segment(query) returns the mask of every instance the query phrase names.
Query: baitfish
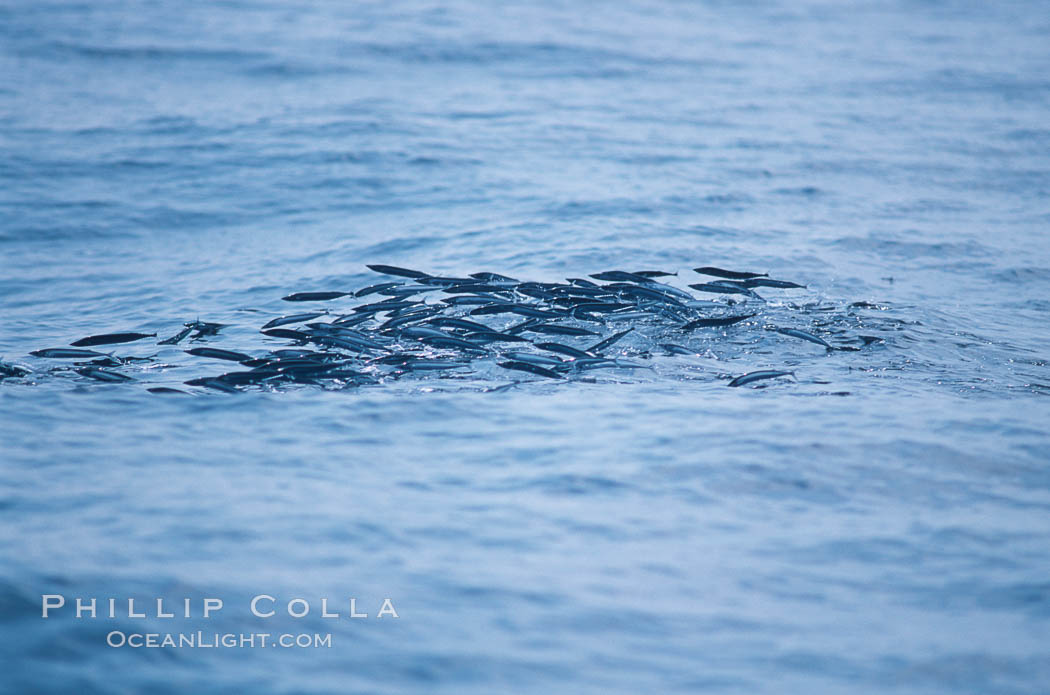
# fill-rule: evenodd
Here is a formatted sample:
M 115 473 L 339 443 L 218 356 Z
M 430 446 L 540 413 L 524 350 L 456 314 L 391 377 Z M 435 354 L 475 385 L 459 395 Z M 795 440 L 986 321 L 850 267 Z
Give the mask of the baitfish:
M 467 312 L 471 315 L 489 315 L 507 313 L 513 313 L 514 304 L 507 302 L 499 302 L 494 304 L 490 301 Z
M 186 327 L 172 337 L 162 340 L 157 343 L 159 345 L 176 345 L 195 329 L 191 327 Z
M 728 383 L 728 386 L 733 387 L 743 386 L 756 381 L 786 376 L 795 376 L 794 371 L 770 370 L 761 370 L 742 375 L 735 378 Z
M 311 335 L 304 332 L 291 329 L 277 328 L 260 331 L 262 334 L 271 337 L 305 341 L 310 339 Z
M 806 286 L 792 282 L 772 279 L 760 277 L 761 278 L 753 278 L 745 280 L 740 284 L 747 288 L 762 287 L 783 289 L 802 288 L 806 288 Z
M 352 293 L 332 291 L 326 292 L 302 292 L 289 295 L 281 298 L 285 301 L 299 302 L 304 301 L 326 301 L 342 297 L 348 296 Z
M 658 345 L 669 354 L 674 355 L 697 355 L 696 351 L 676 344 L 668 343 L 663 343 Z
M 134 380 L 130 377 L 119 373 L 96 367 L 84 367 L 76 370 L 80 374 L 101 381 L 113 383 L 129 381 Z
M 185 384 L 193 386 L 201 386 L 228 393 L 239 393 L 239 390 L 234 386 L 227 383 L 219 378 L 212 377 L 195 379 L 184 382 Z
M 451 337 L 446 333 L 437 329 L 423 326 L 412 326 L 404 328 L 400 331 L 400 335 L 405 337 L 421 339 L 421 338 L 430 337 L 444 338 Z
M 695 273 L 706 275 L 737 280 L 744 280 L 768 276 L 768 274 L 763 274 L 748 272 L 744 272 L 727 270 L 715 267 L 704 267 L 693 268 Z
M 564 378 L 560 374 L 544 367 L 534 364 L 513 360 L 508 361 L 498 362 L 499 366 L 504 368 L 526 372 L 550 378 L 559 379 Z
M 649 280 L 647 277 L 633 273 L 617 270 L 612 271 L 607 271 L 590 275 L 591 278 L 604 281 L 621 282 L 639 282 L 643 283 Z
M 181 390 L 168 387 L 152 387 L 147 389 L 148 392 L 156 394 L 166 394 L 191 395 L 186 392 Z
M 471 278 L 453 277 L 429 276 L 424 278 L 419 278 L 420 283 L 442 287 L 467 284 L 481 284 L 476 280 Z
M 504 351 L 502 356 L 512 360 L 547 366 L 557 367 L 565 364 L 565 361 L 559 358 L 518 351 Z
M 578 359 L 595 358 L 594 354 L 569 346 L 557 343 L 548 342 L 534 344 L 537 348 L 548 351 L 563 354 Z
M 833 346 L 823 339 L 817 336 L 802 330 L 791 328 L 780 328 L 776 331 L 781 334 L 791 336 L 823 346 L 830 351 L 835 349 Z
M 552 300 L 556 295 L 546 289 L 520 286 L 515 289 L 520 294 L 537 299 L 545 300 Z
M 365 266 L 377 273 L 418 279 L 427 278 L 431 277 L 429 274 L 414 270 L 394 266 L 378 264 L 372 264 Z
M 610 313 L 627 309 L 634 307 L 636 305 L 613 302 L 595 302 L 588 298 L 578 298 L 572 310 L 575 311 L 591 313 Z
M 404 282 L 388 282 L 386 283 L 380 283 L 365 287 L 353 293 L 355 297 L 361 297 L 375 293 L 381 293 L 392 288 L 403 286 Z
M 461 361 L 433 358 L 435 359 L 409 359 L 405 361 L 404 366 L 411 371 L 436 371 L 460 368 L 466 368 L 470 367 L 470 363 Z
M 274 328 L 285 325 L 297 323 L 302 323 L 319 317 L 325 315 L 324 312 L 318 312 L 314 313 L 309 313 L 290 315 L 280 317 L 273 319 L 262 326 L 262 329 Z
M 114 334 L 105 334 L 86 337 L 71 343 L 74 347 L 88 347 L 100 345 L 114 344 L 130 342 L 142 339 L 148 337 L 156 337 L 156 333 L 147 334 L 141 333 L 116 333 Z
M 554 335 L 577 336 L 595 336 L 600 334 L 593 331 L 576 327 L 557 325 L 553 324 L 539 323 L 524 329 L 528 331 Z
M 435 291 L 441 288 L 425 285 L 404 285 L 395 287 L 383 289 L 379 293 L 386 296 L 397 297 L 407 297 L 416 294 Z
M 517 335 L 488 330 L 484 331 L 477 331 L 469 333 L 466 337 L 472 340 L 482 340 L 488 342 L 530 342 L 528 339 Z
M 380 330 L 392 329 L 406 324 L 424 320 L 440 312 L 440 308 L 434 307 L 430 308 L 419 309 L 390 318 L 379 327 Z
M 483 346 L 463 339 L 451 337 L 423 337 L 420 342 L 436 347 L 487 353 L 489 349 Z
M 433 325 L 469 331 L 489 331 L 493 329 L 486 325 L 476 322 L 458 318 L 439 317 L 431 319 L 427 322 Z
M 639 276 L 650 279 L 660 277 L 676 276 L 677 272 L 673 273 L 664 271 L 652 270 L 639 270 L 637 271 L 633 271 L 633 274 Z
M 105 357 L 106 354 L 90 350 L 75 349 L 69 348 L 55 348 L 53 349 L 46 349 L 30 352 L 29 354 L 36 357 L 58 359 L 72 359 L 98 357 Z
M 509 312 L 519 315 L 531 318 L 560 318 L 562 314 L 552 311 L 538 309 L 534 307 L 525 305 L 516 304 L 509 307 Z
M 751 290 L 742 286 L 733 284 L 726 284 L 714 282 L 715 283 L 706 283 L 690 284 L 689 287 L 700 291 L 721 294 L 738 294 L 760 299 L 762 298 Z
M 358 306 L 353 308 L 353 313 L 369 313 L 371 314 L 398 310 L 422 304 L 418 301 L 404 300 L 395 300 L 385 300 L 370 304 Z
M 597 353 L 617 342 L 629 333 L 635 329 L 632 327 L 619 332 L 599 342 L 587 349 L 587 352 L 593 353 Z
M 486 282 L 513 283 L 519 283 L 519 280 L 506 276 L 495 273 L 487 272 L 480 272 L 476 273 L 471 273 L 469 277 Z
M 745 315 L 713 318 L 702 318 L 691 321 L 680 328 L 683 330 L 691 330 L 704 327 L 719 327 L 728 326 L 756 316 L 756 314 Z
M 362 314 L 352 314 L 339 317 L 332 322 L 332 325 L 348 327 L 364 323 L 372 318 L 371 314 L 364 313 Z
M 207 335 L 217 335 L 220 329 L 225 327 L 225 324 L 197 321 L 186 323 L 184 325 L 198 332 L 193 337 L 194 339 Z
M 246 354 L 222 349 L 206 347 L 201 347 L 184 351 L 192 355 L 208 358 L 240 362 L 250 361 L 254 357 Z
M 461 295 L 444 298 L 439 301 L 449 305 L 457 306 L 493 305 L 499 303 L 507 305 L 511 303 L 509 300 L 489 294 L 481 295 Z

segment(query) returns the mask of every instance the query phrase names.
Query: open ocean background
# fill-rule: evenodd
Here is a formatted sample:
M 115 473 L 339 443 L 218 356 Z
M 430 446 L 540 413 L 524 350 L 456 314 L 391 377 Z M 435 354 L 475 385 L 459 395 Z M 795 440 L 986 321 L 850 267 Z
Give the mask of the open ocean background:
M 0 382 L 0 688 L 3 692 L 504 693 L 1045 693 L 1050 686 L 1050 20 L 1046 2 L 334 2 L 62 2 L 0 2 L 0 356 L 42 373 Z M 171 332 L 196 317 L 232 325 L 212 345 L 235 348 L 294 291 L 357 288 L 373 280 L 364 263 L 388 263 L 453 275 L 485 270 L 550 281 L 612 269 L 677 269 L 682 287 L 698 264 L 755 270 L 809 285 L 796 299 L 842 308 L 840 318 L 885 338 L 862 353 L 832 353 L 775 335 L 741 346 L 727 329 L 702 357 L 652 358 L 658 369 L 559 384 L 536 379 L 493 393 L 471 379 L 430 377 L 350 390 L 303 388 L 174 398 L 46 370 L 29 352 L 106 331 Z M 112 650 L 103 638 L 109 630 L 332 632 L 331 650 Z M 110 597 L 223 597 L 227 608 L 214 620 L 40 619 L 40 594 Z M 400 620 L 317 620 L 320 597 L 353 598 L 370 613 L 391 596 Z M 257 593 L 310 599 L 315 612 L 304 620 L 252 618 L 246 601 Z M 726 389 L 726 375 L 789 364 L 799 378 L 759 388 Z M 156 354 L 150 340 L 121 354 Z M 845 311 L 859 300 L 879 309 Z

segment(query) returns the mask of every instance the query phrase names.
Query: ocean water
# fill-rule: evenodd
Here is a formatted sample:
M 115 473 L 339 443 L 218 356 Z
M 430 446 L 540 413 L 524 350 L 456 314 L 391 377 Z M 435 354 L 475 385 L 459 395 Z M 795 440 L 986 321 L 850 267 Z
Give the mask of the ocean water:
M 33 372 L 0 382 L 0 688 L 3 692 L 512 693 L 882 693 L 1044 693 L 1050 681 L 1050 79 L 1050 18 L 1041 2 L 334 2 L 13 2 L 0 5 L 0 356 Z M 684 338 L 697 354 L 670 357 L 626 340 L 623 355 L 648 367 L 559 380 L 505 373 L 492 365 L 352 387 L 252 387 L 232 395 L 181 384 L 218 368 L 150 340 L 105 349 L 155 359 L 126 368 L 134 382 L 103 384 L 28 353 L 116 330 L 169 335 L 195 319 L 228 325 L 196 345 L 260 351 L 284 345 L 258 336 L 259 324 L 293 307 L 279 298 L 292 292 L 353 289 L 378 280 L 367 263 L 388 263 L 452 276 L 486 270 L 550 283 L 611 269 L 676 271 L 675 286 L 704 281 L 690 269 L 705 265 L 760 271 L 807 285 L 806 290 L 759 290 L 768 300 L 752 323 Z M 330 648 L 170 648 L 107 647 L 110 632 L 330 633 Z M 73 597 L 176 603 L 191 598 L 192 618 L 73 617 Z M 764 329 L 777 323 L 844 341 L 878 337 L 858 351 L 832 351 Z M 792 369 L 796 377 L 727 389 L 727 378 L 762 368 Z M 277 598 L 274 618 L 256 618 L 247 607 L 261 593 Z M 66 607 L 42 619 L 42 595 L 64 595 Z M 206 597 L 221 597 L 225 607 L 206 621 L 199 613 Z M 312 604 L 301 620 L 284 611 L 293 597 Z M 181 387 L 190 397 L 154 395 L 155 385 Z M 369 619 L 347 619 L 349 597 Z M 320 618 L 322 597 L 343 617 Z M 388 597 L 399 617 L 376 615 Z

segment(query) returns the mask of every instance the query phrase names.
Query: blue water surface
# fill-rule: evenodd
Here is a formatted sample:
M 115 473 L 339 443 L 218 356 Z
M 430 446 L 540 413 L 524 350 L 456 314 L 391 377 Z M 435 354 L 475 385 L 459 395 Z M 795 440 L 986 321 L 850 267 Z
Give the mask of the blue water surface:
M 5 692 L 508 693 L 1043 693 L 1050 682 L 1050 242 L 1050 17 L 1043 2 L 464 2 L 154 2 L 14 0 L 0 4 L 0 357 L 33 369 L 32 377 L 0 380 L 0 689 Z M 287 310 L 288 292 L 353 288 L 375 281 L 365 263 L 390 263 L 453 276 L 485 270 L 549 282 L 615 268 L 676 270 L 678 287 L 702 280 L 689 269 L 704 265 L 755 270 L 808 285 L 802 293 L 769 292 L 771 317 L 793 310 L 800 327 L 879 336 L 866 350 L 836 353 L 765 330 L 711 332 L 693 357 L 647 356 L 649 368 L 557 382 L 488 372 L 423 376 L 350 389 L 298 387 L 162 397 L 145 389 L 201 375 L 181 368 L 182 348 L 139 343 L 121 354 L 161 355 L 123 385 L 49 370 L 28 352 L 111 331 L 171 332 L 198 318 L 230 325 L 209 346 L 259 346 L 258 325 Z M 110 631 L 331 633 L 332 647 L 313 649 L 133 649 L 106 646 Z M 72 597 L 193 600 L 194 618 L 73 618 Z M 797 377 L 727 389 L 728 377 L 763 368 L 791 368 Z M 280 614 L 264 621 L 246 610 L 254 595 L 274 595 Z M 42 620 L 41 595 L 66 595 L 71 605 Z M 296 596 L 311 602 L 311 615 L 295 621 L 282 610 Z M 217 618 L 198 617 L 204 597 L 225 600 Z M 391 598 L 400 617 L 375 618 L 383 598 Z M 345 618 L 349 596 L 371 617 Z M 322 596 L 344 617 L 320 618 Z

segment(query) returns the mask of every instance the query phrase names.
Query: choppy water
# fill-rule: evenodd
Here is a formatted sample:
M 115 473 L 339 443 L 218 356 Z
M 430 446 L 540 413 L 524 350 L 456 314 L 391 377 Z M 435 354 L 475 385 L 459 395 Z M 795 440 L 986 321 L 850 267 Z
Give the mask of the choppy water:
M 488 270 L 546 282 L 614 268 L 678 270 L 686 283 L 697 264 L 752 269 L 808 284 L 803 294 L 770 293 L 775 317 L 791 311 L 802 327 L 884 337 L 860 353 L 834 353 L 754 327 L 708 338 L 699 357 L 651 357 L 652 369 L 556 383 L 536 378 L 492 393 L 493 373 L 412 379 L 337 391 L 308 387 L 160 398 L 144 386 L 184 380 L 177 369 L 141 367 L 133 384 L 105 384 L 67 373 L 0 382 L 3 689 L 12 692 L 351 692 L 1042 692 L 1050 680 L 1050 479 L 1048 447 L 1050 276 L 1050 23 L 1041 2 L 734 3 L 240 3 L 11 2 L 0 7 L 0 356 L 44 371 L 30 351 L 109 331 L 170 332 L 194 318 L 231 324 L 213 345 L 239 349 L 290 292 L 360 287 L 373 279 L 365 263 L 392 263 L 453 275 Z M 109 630 L 331 631 L 332 649 L 131 650 L 105 647 Z M 40 618 L 40 594 L 101 597 L 223 597 L 227 608 L 214 620 Z M 395 600 L 398 620 L 319 620 L 318 599 L 356 597 L 372 615 L 384 596 Z M 315 612 L 303 620 L 253 618 L 244 606 L 259 593 L 310 599 Z M 726 389 L 725 376 L 788 365 L 799 377 L 760 388 Z M 156 353 L 152 343 L 120 354 Z

